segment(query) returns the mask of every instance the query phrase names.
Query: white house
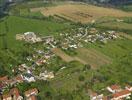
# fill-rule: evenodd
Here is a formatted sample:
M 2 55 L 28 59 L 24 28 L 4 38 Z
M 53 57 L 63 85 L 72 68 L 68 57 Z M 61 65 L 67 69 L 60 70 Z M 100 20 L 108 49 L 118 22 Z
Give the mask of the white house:
M 30 83 L 31 82 L 35 82 L 35 78 L 30 74 L 27 73 L 27 74 L 23 76 L 24 80 Z
M 128 85 L 124 88 L 127 90 L 131 91 L 132 93 L 132 86 Z
M 111 85 L 113 86 L 108 86 L 107 89 L 109 92 L 114 93 L 121 91 L 121 87 L 118 85 Z
M 98 95 L 97 93 L 92 93 L 90 96 L 90 100 L 103 100 L 104 97 L 103 94 Z

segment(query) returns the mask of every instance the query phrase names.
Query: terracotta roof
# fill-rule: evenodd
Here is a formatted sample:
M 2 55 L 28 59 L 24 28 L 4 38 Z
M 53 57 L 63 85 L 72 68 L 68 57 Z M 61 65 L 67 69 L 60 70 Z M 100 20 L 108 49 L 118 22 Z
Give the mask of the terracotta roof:
M 10 79 L 6 81 L 6 84 L 15 84 L 17 82 L 15 80 L 11 79 Z
M 0 83 L 0 89 L 6 86 L 6 84 L 4 83 Z
M 35 92 L 36 93 L 38 93 L 38 90 L 36 88 L 32 88 L 34 89 L 31 89 L 25 92 L 25 95 L 30 95 Z
M 8 80 L 8 76 L 2 76 L 4 77 L 0 77 L 0 81 L 3 81 L 1 82 L 6 81 Z
M 20 75 L 19 75 L 15 77 L 15 80 L 23 82 L 23 77 Z
M 33 96 L 30 96 L 30 100 L 37 100 L 36 96 L 35 95 L 31 95 Z
M 2 95 L 3 99 L 11 98 L 11 95 L 9 94 L 6 94 Z
M 92 97 L 99 95 L 95 92 L 93 92 L 92 91 L 91 96 L 94 96 Z
M 18 88 L 14 88 L 10 90 L 10 94 L 14 95 L 18 98 L 20 96 Z
M 103 100 L 108 100 L 108 98 L 109 97 L 105 96 L 104 95 Z
M 116 90 L 121 89 L 119 85 L 113 85 L 109 87 L 113 90 Z
M 114 94 L 113 95 L 114 99 L 115 98 L 119 97 L 125 95 L 132 93 L 128 90 L 125 90 L 118 92 Z
M 131 86 L 130 85 L 126 85 L 126 87 L 131 88 Z

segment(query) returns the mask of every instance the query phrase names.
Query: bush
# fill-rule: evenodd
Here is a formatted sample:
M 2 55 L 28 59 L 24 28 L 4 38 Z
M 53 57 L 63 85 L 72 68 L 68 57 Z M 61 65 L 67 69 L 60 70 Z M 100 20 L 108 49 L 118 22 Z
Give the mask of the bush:
M 85 79 L 85 77 L 81 75 L 79 77 L 79 81 L 84 81 Z

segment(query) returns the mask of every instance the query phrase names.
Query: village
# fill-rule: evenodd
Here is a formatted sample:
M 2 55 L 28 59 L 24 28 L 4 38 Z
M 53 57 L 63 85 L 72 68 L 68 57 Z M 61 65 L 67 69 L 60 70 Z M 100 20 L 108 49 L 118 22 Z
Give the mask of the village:
M 99 94 L 95 92 L 89 92 L 91 93 L 90 96 L 90 100 L 131 100 L 132 92 L 132 86 L 128 85 L 128 84 L 124 87 L 123 88 L 119 85 L 115 84 L 107 87 L 105 87 L 107 88 L 103 90 L 105 90 L 105 95 L 103 94 Z
M 26 57 L 27 63 L 23 63 L 17 66 L 13 69 L 12 70 L 13 73 L 17 73 L 17 75 L 11 78 L 8 77 L 10 76 L 1 76 L 0 79 L 0 92 L 2 100 L 25 100 L 23 99 L 30 100 L 37 100 L 36 96 L 39 92 L 40 91 L 36 88 L 31 88 L 31 89 L 24 92 L 24 96 L 20 95 L 18 88 L 16 88 L 17 85 L 24 82 L 28 83 L 35 82 L 38 80 L 49 80 L 54 78 L 55 77 L 55 73 L 54 70 L 49 70 L 44 67 L 45 66 L 50 64 L 51 59 L 55 59 L 53 58 L 57 56 L 53 51 L 52 53 L 52 49 L 56 48 L 60 48 L 63 50 L 75 49 L 80 48 L 84 46 L 83 44 L 99 42 L 105 44 L 109 41 L 112 40 L 119 38 L 119 35 L 114 31 L 105 31 L 103 32 L 99 31 L 95 28 L 91 28 L 85 27 L 87 28 L 79 28 L 66 33 L 60 33 L 59 37 L 48 36 L 44 37 L 38 36 L 33 32 L 28 32 L 21 34 L 17 34 L 16 36 L 16 40 L 20 41 L 24 41 L 33 45 L 36 43 L 39 43 L 46 47 L 46 48 L 44 51 L 43 49 L 33 48 L 34 52 L 32 55 L 33 56 L 28 56 Z M 126 86 L 125 89 L 123 89 L 119 86 L 113 85 L 115 86 L 109 87 L 107 87 L 107 90 L 112 93 L 106 97 L 102 94 L 98 95 L 97 93 L 91 93 L 90 96 L 90 100 L 119 100 L 123 98 L 128 98 L 129 100 L 132 91 L 132 87 L 130 86 Z M 4 94 L 7 89 L 8 91 L 8 93 Z M 40 69 L 38 72 L 37 68 L 41 68 Z M 63 67 L 59 69 L 61 69 L 65 66 L 61 66 Z

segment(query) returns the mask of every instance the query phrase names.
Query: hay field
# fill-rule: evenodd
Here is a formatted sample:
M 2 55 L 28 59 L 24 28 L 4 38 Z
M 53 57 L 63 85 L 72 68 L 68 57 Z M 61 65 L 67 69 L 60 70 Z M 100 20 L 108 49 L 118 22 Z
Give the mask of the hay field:
M 67 62 L 70 62 L 74 60 L 71 56 L 68 55 L 60 49 L 58 48 L 53 48 L 52 51 L 53 52 L 62 59 Z
M 86 64 L 92 65 L 91 66 L 93 69 L 98 68 L 98 67 L 103 65 L 108 64 L 111 62 L 111 59 L 103 54 L 99 52 L 94 49 L 79 48 L 76 50 L 78 54 L 75 56 L 70 56 L 68 55 L 60 49 L 58 48 L 54 48 L 52 51 L 58 56 L 64 60 L 64 61 L 69 62 L 73 61 L 77 61 L 85 65 Z
M 131 16 L 132 18 L 132 12 L 126 12 L 119 10 L 111 8 L 98 7 L 96 6 L 83 4 L 79 4 L 73 3 L 75 4 L 68 4 L 60 5 L 52 7 L 48 7 L 36 8 L 34 8 L 30 10 L 34 12 L 41 11 L 42 14 L 46 16 L 51 16 L 49 15 L 53 16 L 55 15 L 66 18 L 66 19 L 71 20 L 75 22 L 80 22 L 85 23 L 93 21 L 91 20 L 95 20 L 97 19 L 105 16 L 120 17 L 127 17 L 125 16 L 129 17 Z
M 92 66 L 92 68 L 96 68 L 100 66 L 107 65 L 105 64 L 110 64 L 111 60 L 110 58 L 98 51 L 94 49 L 90 49 L 89 47 L 89 49 L 83 48 L 78 48 L 77 50 L 78 54 L 77 57 L 81 59 L 86 62 L 88 62 L 86 63 Z

